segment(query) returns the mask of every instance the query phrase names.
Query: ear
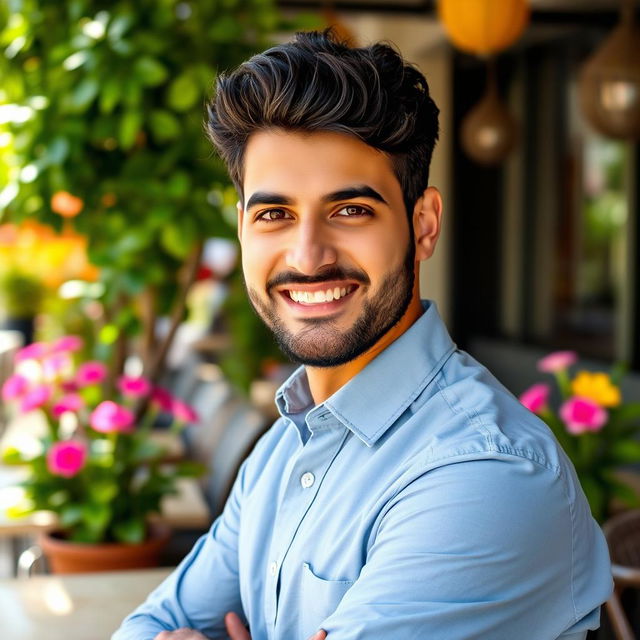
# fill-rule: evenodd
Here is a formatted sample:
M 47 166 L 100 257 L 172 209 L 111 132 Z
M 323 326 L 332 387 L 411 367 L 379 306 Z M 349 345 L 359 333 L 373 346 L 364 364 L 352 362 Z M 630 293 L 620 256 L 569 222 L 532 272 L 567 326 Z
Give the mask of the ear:
M 428 187 L 417 201 L 413 213 L 413 224 L 416 248 L 416 260 L 421 261 L 430 258 L 434 251 L 440 232 L 441 227 L 442 205 L 442 199 L 438 190 L 434 187 Z
M 238 240 L 241 242 L 242 227 L 244 215 L 244 210 L 242 204 L 239 199 L 236 204 L 237 210 L 237 230 Z

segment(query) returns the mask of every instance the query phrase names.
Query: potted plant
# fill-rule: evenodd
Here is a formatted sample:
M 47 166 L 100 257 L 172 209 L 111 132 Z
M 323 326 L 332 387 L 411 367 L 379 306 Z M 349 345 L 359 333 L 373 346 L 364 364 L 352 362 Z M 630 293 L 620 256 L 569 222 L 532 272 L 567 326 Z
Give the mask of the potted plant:
M 560 402 L 558 408 L 553 408 L 550 399 L 553 387 L 546 383 L 535 384 L 519 396 L 522 404 L 542 418 L 549 426 L 574 465 L 594 517 L 601 523 L 611 514 L 612 501 L 614 497 L 630 508 L 640 506 L 640 499 L 635 490 L 616 474 L 621 466 L 640 462 L 640 403 L 624 403 L 619 384 L 624 374 L 624 367 L 619 366 L 611 373 L 580 370 L 572 376 L 569 369 L 579 360 L 574 351 L 559 351 L 547 355 L 538 362 L 538 370 L 554 376 Z
M 19 331 L 23 336 L 25 345 L 31 343 L 33 339 L 35 317 L 41 308 L 45 293 L 45 287 L 39 278 L 25 271 L 12 268 L 0 275 L 0 315 L 2 319 L 0 325 L 3 329 Z
M 151 526 L 150 515 L 160 511 L 162 497 L 175 491 L 178 476 L 198 475 L 203 467 L 190 461 L 167 464 L 164 449 L 150 440 L 150 430 L 159 412 L 169 413 L 173 420 L 171 428 L 177 433 L 188 423 L 198 419 L 192 408 L 162 388 L 154 386 L 145 377 L 119 376 L 116 394 L 105 392 L 106 366 L 100 361 L 78 362 L 75 355 L 83 346 L 78 336 L 65 336 L 52 343 L 35 342 L 17 353 L 14 374 L 3 384 L 2 397 L 19 414 L 39 412 L 44 416 L 47 428 L 36 451 L 25 452 L 7 448 L 3 453 L 4 463 L 26 466 L 28 474 L 24 482 L 25 503 L 9 512 L 16 517 L 40 510 L 52 511 L 58 516 L 59 530 L 40 539 L 53 571 L 60 572 L 122 568 L 133 560 L 136 566 L 152 566 L 169 532 Z M 135 409 L 144 401 L 147 410 L 141 413 Z M 65 556 L 72 556 L 71 564 L 65 564 Z M 80 560 L 72 558 L 80 552 Z M 88 566 L 81 565 L 88 558 Z

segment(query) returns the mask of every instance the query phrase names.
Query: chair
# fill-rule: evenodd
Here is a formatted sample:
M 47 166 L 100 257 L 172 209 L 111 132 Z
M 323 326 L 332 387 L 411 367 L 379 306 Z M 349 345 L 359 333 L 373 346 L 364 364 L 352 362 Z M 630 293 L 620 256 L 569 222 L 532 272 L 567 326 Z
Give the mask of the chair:
M 615 589 L 613 594 L 606 604 L 606 608 L 617 640 L 636 640 L 636 636 L 622 607 L 620 597 L 623 590 L 629 587 L 640 588 L 640 508 L 618 514 L 607 521 L 603 527 L 610 551 Z

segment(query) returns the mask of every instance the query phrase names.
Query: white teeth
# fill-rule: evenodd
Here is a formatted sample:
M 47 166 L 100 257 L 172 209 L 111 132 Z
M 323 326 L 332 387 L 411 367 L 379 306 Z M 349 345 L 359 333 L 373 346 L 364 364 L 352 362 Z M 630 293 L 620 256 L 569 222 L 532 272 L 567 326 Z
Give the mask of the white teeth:
M 298 291 L 290 290 L 288 291 L 290 298 L 296 302 L 310 304 L 316 304 L 334 301 L 343 297 L 353 290 L 353 286 L 340 288 L 338 287 L 324 291 L 308 292 L 310 291 Z

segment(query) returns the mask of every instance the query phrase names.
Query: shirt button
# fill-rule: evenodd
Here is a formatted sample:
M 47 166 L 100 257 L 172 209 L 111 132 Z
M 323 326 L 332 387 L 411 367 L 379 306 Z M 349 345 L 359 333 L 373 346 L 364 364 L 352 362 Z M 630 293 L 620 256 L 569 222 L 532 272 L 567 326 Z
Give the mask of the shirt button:
M 301 476 L 300 481 L 303 488 L 309 488 L 314 484 L 315 480 L 314 474 L 310 472 L 306 472 Z
M 271 576 L 275 576 L 277 572 L 277 562 L 273 561 L 269 566 L 269 571 L 271 575 Z

